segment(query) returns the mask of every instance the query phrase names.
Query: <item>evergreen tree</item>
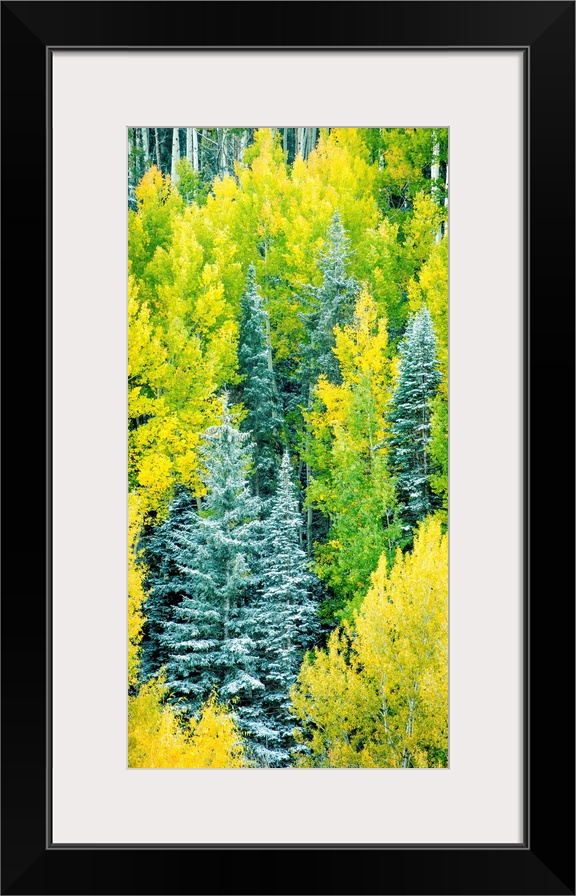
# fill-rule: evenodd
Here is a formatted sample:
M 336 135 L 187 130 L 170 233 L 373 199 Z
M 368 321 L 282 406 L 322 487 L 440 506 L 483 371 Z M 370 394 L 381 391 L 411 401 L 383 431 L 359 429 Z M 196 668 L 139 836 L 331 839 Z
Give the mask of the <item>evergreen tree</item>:
M 342 326 L 350 322 L 353 316 L 355 301 L 361 290 L 361 284 L 353 278 L 346 277 L 346 261 L 350 254 L 349 245 L 338 211 L 335 211 L 329 230 L 326 249 L 320 256 L 318 265 L 323 275 L 323 282 L 321 287 L 308 286 L 310 310 L 301 315 L 307 332 L 307 340 L 302 349 L 301 377 L 304 404 L 309 410 L 312 405 L 313 388 L 321 375 L 330 383 L 341 383 L 338 361 L 333 351 L 335 344 L 334 328 L 338 325 Z M 309 503 L 307 511 L 306 532 L 307 553 L 311 556 L 314 541 L 324 537 L 328 530 L 328 521 L 317 514 Z M 306 461 L 305 481 L 308 488 L 312 480 L 312 471 L 310 463 Z M 302 453 L 305 457 L 310 455 L 309 437 L 305 436 Z
M 400 504 L 404 531 L 411 541 L 410 529 L 440 505 L 439 497 L 432 492 L 430 478 L 435 472 L 429 450 L 431 435 L 431 402 L 435 395 L 441 378 L 437 365 L 436 339 L 430 313 L 424 305 L 408 322 L 405 335 L 399 346 L 400 364 L 398 384 L 391 402 L 389 417 L 391 432 L 389 443 L 390 468 L 396 479 L 397 496 Z
M 260 632 L 261 678 L 265 688 L 262 698 L 263 752 L 269 765 L 285 765 L 290 757 L 294 720 L 289 711 L 289 690 L 295 681 L 305 652 L 314 645 L 319 631 L 315 595 L 315 578 L 308 570 L 308 559 L 300 544 L 302 521 L 295 487 L 292 482 L 289 455 L 285 450 L 279 471 L 277 488 L 267 523 L 261 558 L 261 591 L 259 603 L 254 615 L 254 624 Z
M 254 564 L 254 546 L 258 542 L 260 501 L 250 494 L 247 471 L 251 462 L 252 448 L 247 435 L 238 432 L 225 400 L 219 425 L 210 427 L 204 435 L 203 457 L 205 466 L 204 481 L 207 490 L 200 513 L 189 515 L 187 527 L 174 532 L 174 556 L 182 581 L 183 598 L 164 628 L 162 642 L 170 657 L 167 667 L 167 685 L 190 712 L 196 712 L 215 687 L 222 699 L 237 698 L 237 716 L 241 727 L 250 736 L 251 704 L 263 686 L 257 676 L 258 665 L 256 644 L 250 633 L 251 625 L 248 603 L 255 587 Z
M 189 491 L 181 485 L 170 505 L 167 518 L 157 526 L 150 528 L 141 541 L 141 546 L 144 550 L 144 561 L 148 571 L 144 583 L 144 588 L 148 592 L 143 605 L 143 612 L 146 618 L 141 644 L 140 679 L 143 683 L 158 675 L 169 658 L 168 649 L 162 638 L 165 626 L 183 595 L 185 584 L 177 564 L 179 548 L 175 540 L 176 533 L 185 531 L 195 517 L 194 500 Z
M 274 378 L 271 349 L 267 336 L 269 329 L 269 319 L 256 285 L 254 264 L 249 267 L 247 288 L 241 300 L 241 315 L 238 354 L 240 373 L 244 376 L 240 394 L 248 412 L 241 429 L 251 433 L 255 447 L 253 484 L 256 495 L 269 495 L 272 491 L 276 470 L 276 450 L 279 443 L 277 434 L 282 421 Z
M 340 382 L 338 363 L 332 350 L 335 344 L 334 327 L 338 324 L 342 326 L 350 322 L 353 315 L 355 299 L 359 294 L 362 285 L 356 280 L 346 275 L 346 261 L 350 254 L 349 245 L 338 211 L 335 211 L 329 230 L 326 250 L 319 257 L 318 266 L 323 275 L 323 282 L 321 287 L 308 286 L 310 310 L 302 315 L 308 338 L 307 342 L 303 348 L 303 376 L 308 390 L 312 387 L 322 373 L 331 382 Z

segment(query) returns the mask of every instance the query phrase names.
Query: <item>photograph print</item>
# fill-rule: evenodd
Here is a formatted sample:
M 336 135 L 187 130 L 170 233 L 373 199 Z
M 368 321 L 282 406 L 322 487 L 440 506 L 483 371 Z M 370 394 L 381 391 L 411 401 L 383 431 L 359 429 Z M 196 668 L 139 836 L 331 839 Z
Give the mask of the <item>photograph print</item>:
M 447 768 L 448 761 L 448 129 L 441 127 L 138 127 L 127 131 L 128 281 L 128 768 Z

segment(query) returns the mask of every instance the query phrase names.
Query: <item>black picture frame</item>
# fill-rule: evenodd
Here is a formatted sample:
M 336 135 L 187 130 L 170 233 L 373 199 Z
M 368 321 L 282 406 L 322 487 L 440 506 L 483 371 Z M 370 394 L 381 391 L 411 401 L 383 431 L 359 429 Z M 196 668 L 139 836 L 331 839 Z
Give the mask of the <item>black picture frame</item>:
M 5 424 L 3 444 L 2 741 L 2 894 L 229 893 L 575 894 L 574 753 L 574 271 L 574 148 L 575 2 L 462 2 L 220 3 L 217 9 L 208 2 L 1 2 L 2 68 L 3 415 Z M 196 48 L 236 48 L 455 49 L 522 49 L 525 63 L 525 183 L 524 426 L 525 562 L 524 843 L 510 846 L 475 844 L 449 846 L 396 844 L 363 847 L 319 846 L 156 847 L 152 845 L 56 847 L 50 843 L 49 743 L 50 739 L 50 668 L 46 658 L 50 637 L 51 388 L 50 383 L 50 179 L 45 126 L 50 107 L 51 48 L 157 48 L 159 23 L 175 17 L 179 28 L 162 30 L 162 47 L 177 47 L 188 33 Z M 506 537 L 494 495 L 494 537 Z M 498 749 L 496 731 L 485 749 Z

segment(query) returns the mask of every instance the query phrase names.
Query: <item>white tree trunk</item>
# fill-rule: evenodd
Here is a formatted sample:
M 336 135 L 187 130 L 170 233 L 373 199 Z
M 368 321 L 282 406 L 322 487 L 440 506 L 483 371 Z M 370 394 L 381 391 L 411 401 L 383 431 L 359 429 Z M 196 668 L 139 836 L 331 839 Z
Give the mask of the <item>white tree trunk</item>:
M 240 140 L 239 161 L 241 164 L 243 163 L 244 153 L 248 143 L 250 133 L 250 129 L 244 129 L 241 136 Z
M 296 128 L 296 143 L 295 156 L 299 155 L 299 154 L 303 156 L 303 148 L 304 136 L 305 128 Z
M 198 142 L 198 133 L 197 128 L 192 128 L 192 164 L 194 171 L 199 171 L 199 165 Z
M 314 127 L 304 129 L 305 133 L 304 140 L 303 153 L 303 157 L 307 160 L 314 148 L 316 140 L 317 129 Z
M 219 143 L 218 148 L 218 169 L 220 177 L 224 177 L 228 170 L 227 143 L 228 132 L 226 128 L 218 129 L 218 139 Z
M 438 203 L 438 196 L 439 190 L 436 182 L 440 175 L 440 149 L 439 144 L 436 140 L 436 133 L 433 136 L 434 141 L 432 155 L 431 174 L 432 184 L 431 191 L 433 200 Z M 440 227 L 436 234 L 435 240 L 437 244 L 440 243 L 442 236 L 442 228 Z
M 156 159 L 156 164 L 159 171 L 161 171 L 161 165 L 160 148 L 159 141 L 158 128 L 154 128 L 155 145 Z
M 173 128 L 172 154 L 171 171 L 171 179 L 173 184 L 177 184 L 178 178 L 176 167 L 177 163 L 180 159 L 180 151 L 179 128 Z
M 148 169 L 150 164 L 149 143 L 149 130 L 146 126 L 146 128 L 142 128 L 142 136 L 144 156 L 144 160 L 145 168 Z
M 128 193 L 129 201 L 133 201 L 135 204 L 134 193 L 135 184 L 134 159 L 135 151 L 134 141 L 135 143 L 134 129 L 128 128 Z
M 186 157 L 192 167 L 193 164 L 192 139 L 192 128 L 187 126 L 186 131 Z

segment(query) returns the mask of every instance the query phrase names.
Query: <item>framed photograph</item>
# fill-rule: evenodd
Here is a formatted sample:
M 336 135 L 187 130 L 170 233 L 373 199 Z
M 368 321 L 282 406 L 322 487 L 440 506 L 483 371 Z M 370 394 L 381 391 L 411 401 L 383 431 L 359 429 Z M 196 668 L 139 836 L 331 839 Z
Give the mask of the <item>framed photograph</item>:
M 2 4 L 5 417 L 3 652 L 3 893 L 249 893 L 574 894 L 573 344 L 574 340 L 574 2 L 393 3 L 283 4 L 6 2 Z M 430 415 L 407 434 L 415 364 Z M 416 657 L 413 614 L 421 611 L 435 647 Z M 406 689 L 410 662 L 425 710 L 418 720 Z M 413 447 L 421 436 L 434 469 L 421 472 Z M 234 481 L 233 506 L 217 504 Z

